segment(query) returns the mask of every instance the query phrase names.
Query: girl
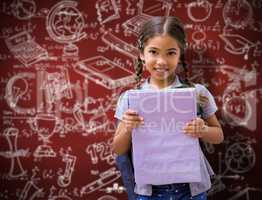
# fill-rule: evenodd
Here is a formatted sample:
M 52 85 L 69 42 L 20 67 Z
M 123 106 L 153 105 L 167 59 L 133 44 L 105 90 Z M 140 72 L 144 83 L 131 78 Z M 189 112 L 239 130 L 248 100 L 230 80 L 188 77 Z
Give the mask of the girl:
M 213 144 L 217 144 L 223 142 L 223 132 L 219 123 L 215 115 L 217 108 L 213 97 L 207 89 L 203 85 L 190 83 L 186 77 L 180 77 L 176 74 L 178 65 L 180 62 L 186 71 L 184 57 L 184 53 L 186 45 L 186 36 L 183 25 L 177 17 L 153 17 L 142 26 L 139 36 L 138 45 L 140 51 L 140 55 L 138 59 L 136 69 L 137 81 L 140 89 L 164 90 L 170 88 L 180 87 L 184 85 L 195 87 L 199 98 L 198 99 L 202 111 L 201 116 L 190 122 L 184 128 L 184 133 L 192 137 L 200 138 L 202 140 Z M 202 199 L 206 199 L 206 192 L 211 186 L 210 176 L 214 174 L 202 151 L 201 152 L 201 182 L 195 183 L 188 183 L 161 185 L 136 185 L 134 190 L 136 194 L 136 200 L 186 200 L 191 199 L 195 200 Z M 128 109 L 126 94 L 127 95 L 126 91 L 119 99 L 115 115 L 119 122 L 113 140 L 113 149 L 118 155 L 122 155 L 128 152 L 131 146 L 131 142 L 132 130 L 144 123 L 143 118 L 136 113 L 136 111 Z M 149 72 L 150 76 L 144 83 L 140 84 L 143 68 Z

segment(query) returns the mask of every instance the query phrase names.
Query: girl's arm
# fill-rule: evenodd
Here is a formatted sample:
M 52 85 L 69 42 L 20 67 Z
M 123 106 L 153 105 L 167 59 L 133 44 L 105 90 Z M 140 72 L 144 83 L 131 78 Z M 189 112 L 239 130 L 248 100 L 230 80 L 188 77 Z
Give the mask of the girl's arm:
M 113 142 L 112 147 L 114 152 L 119 155 L 126 153 L 130 148 L 131 144 L 131 137 L 132 131 L 128 131 L 125 126 L 124 122 L 120 121 L 118 124 L 113 140 Z
M 134 111 L 129 109 L 123 114 L 123 118 L 120 121 L 117 127 L 115 135 L 114 135 L 112 147 L 113 151 L 117 154 L 120 155 L 125 153 L 130 149 L 131 143 L 132 130 L 137 127 L 144 123 L 143 118 L 142 118 Z
M 184 132 L 189 135 L 193 137 L 200 138 L 204 141 L 209 143 L 216 144 L 223 142 L 224 138 L 223 131 L 220 124 L 217 119 L 215 114 L 214 114 L 204 120 L 200 118 L 196 118 L 196 119 L 188 123 L 187 124 L 184 128 Z
M 201 139 L 206 142 L 214 144 L 218 144 L 223 142 L 224 138 L 223 130 L 222 129 L 220 124 L 217 119 L 216 114 L 212 115 L 206 119 L 205 118 L 206 125 L 204 125 L 204 128 L 202 132 L 202 136 Z

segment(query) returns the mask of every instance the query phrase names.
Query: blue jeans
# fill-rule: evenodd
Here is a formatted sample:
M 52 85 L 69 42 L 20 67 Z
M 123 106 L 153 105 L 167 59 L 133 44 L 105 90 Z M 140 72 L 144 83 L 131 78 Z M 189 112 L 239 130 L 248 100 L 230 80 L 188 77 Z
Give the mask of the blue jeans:
M 192 197 L 190 191 L 189 184 L 168 184 L 170 185 L 153 186 L 152 194 L 151 196 L 137 195 L 137 196 L 136 200 L 207 200 L 207 196 L 205 192 L 198 195 Z

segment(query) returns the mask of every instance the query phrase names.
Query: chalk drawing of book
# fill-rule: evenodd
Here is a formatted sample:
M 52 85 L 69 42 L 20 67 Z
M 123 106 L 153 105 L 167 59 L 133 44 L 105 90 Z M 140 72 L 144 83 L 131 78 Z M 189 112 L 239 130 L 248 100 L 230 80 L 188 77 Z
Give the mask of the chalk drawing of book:
M 129 44 L 126 42 L 117 37 L 111 33 L 109 32 L 105 32 L 102 36 L 102 41 L 112 48 L 113 49 L 121 53 L 134 59 L 136 59 L 137 58 L 139 54 L 139 50 L 135 47 L 133 45 Z
M 128 70 L 120 66 L 108 59 L 103 56 L 96 56 L 81 61 L 76 63 L 74 67 L 75 71 L 88 79 L 92 80 L 93 81 L 97 84 L 102 86 L 108 89 L 114 89 L 119 87 L 123 87 L 131 84 L 135 82 L 135 74 Z

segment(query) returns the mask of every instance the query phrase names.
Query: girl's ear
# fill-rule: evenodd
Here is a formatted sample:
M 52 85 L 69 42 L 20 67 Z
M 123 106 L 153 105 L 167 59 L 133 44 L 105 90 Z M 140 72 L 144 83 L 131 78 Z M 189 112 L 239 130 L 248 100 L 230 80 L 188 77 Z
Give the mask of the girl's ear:
M 141 52 L 139 56 L 143 63 L 145 62 L 144 56 L 143 52 L 142 54 Z
M 146 69 L 145 61 L 144 54 L 142 53 L 140 53 L 140 58 L 142 62 L 143 66 L 143 71 L 147 70 Z

